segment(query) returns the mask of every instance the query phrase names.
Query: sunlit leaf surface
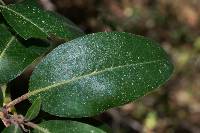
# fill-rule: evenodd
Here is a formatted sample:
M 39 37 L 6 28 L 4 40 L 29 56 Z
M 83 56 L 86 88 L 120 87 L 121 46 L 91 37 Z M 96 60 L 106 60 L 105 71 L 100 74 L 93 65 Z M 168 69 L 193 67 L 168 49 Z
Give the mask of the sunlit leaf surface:
M 165 82 L 172 73 L 173 67 L 168 58 L 164 50 L 155 42 L 140 36 L 132 35 L 134 34 L 115 32 L 111 32 L 109 33 L 97 33 L 91 34 L 81 37 L 59 46 L 50 53 L 46 57 L 36 68 L 31 77 L 30 81 L 29 96 L 31 101 L 34 101 L 37 97 L 41 97 L 43 110 L 57 116 L 73 117 L 94 116 L 110 108 L 124 104 L 133 101 L 157 88 Z

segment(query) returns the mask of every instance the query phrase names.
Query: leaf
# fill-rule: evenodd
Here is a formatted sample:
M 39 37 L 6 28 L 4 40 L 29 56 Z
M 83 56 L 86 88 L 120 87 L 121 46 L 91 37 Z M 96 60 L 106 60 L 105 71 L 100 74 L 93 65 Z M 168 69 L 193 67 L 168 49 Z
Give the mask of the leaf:
M 38 97 L 42 97 L 42 110 L 54 115 L 64 117 L 77 117 L 94 116 L 110 108 L 128 103 L 137 99 L 145 95 L 161 85 L 169 78 L 173 70 L 173 66 L 170 62 L 164 50 L 156 43 L 141 36 L 137 36 L 129 33 L 111 32 L 106 33 L 96 33 L 84 36 L 73 40 L 67 43 L 60 45 L 47 55 L 34 71 L 31 77 L 29 85 L 29 96 L 31 101 L 33 101 Z
M 20 42 L 19 42 L 17 38 L 10 33 L 5 26 L 1 24 L 0 27 L 0 76 L 0 84 L 4 84 L 11 80 L 15 78 L 20 74 L 21 74 L 26 67 L 30 64 L 45 51 L 46 51 L 47 48 L 42 46 L 36 46 L 28 44 L 30 45 L 28 46 L 24 45 Z
M 25 116 L 26 119 L 30 121 L 37 117 L 40 111 L 41 103 L 41 99 L 39 98 L 37 99 L 36 99 L 28 110 Z
M 105 133 L 105 132 L 95 127 L 91 126 L 87 124 L 82 123 L 73 121 L 69 121 L 53 120 L 49 120 L 51 121 L 46 121 L 39 124 L 39 128 L 35 128 L 34 131 L 34 133 Z
M 19 127 L 18 125 L 12 125 L 8 127 L 3 130 L 2 133 L 23 133 Z
M 18 4 L 4 6 L 0 4 L 0 10 L 4 17 L 8 23 L 19 35 L 25 39 L 34 38 L 46 39 L 47 38 L 52 36 L 56 36 L 58 38 L 66 40 L 70 40 L 79 36 L 83 34 L 83 33 L 79 28 L 74 25 L 70 23 L 68 23 L 59 17 L 54 14 L 50 13 L 49 11 L 45 11 L 39 8 L 36 4 L 32 4 L 32 2 L 26 2 Z

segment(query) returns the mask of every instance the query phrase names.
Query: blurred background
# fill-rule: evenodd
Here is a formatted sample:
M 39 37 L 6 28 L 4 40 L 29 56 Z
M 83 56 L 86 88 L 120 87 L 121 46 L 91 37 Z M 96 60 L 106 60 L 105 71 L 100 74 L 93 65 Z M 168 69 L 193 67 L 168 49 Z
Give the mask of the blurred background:
M 114 133 L 138 133 L 142 132 L 149 133 L 200 133 L 200 51 L 200 0 L 39 0 L 40 4 L 46 9 L 55 11 L 65 16 L 71 20 L 87 33 L 103 31 L 123 31 L 141 35 L 154 39 L 168 52 L 174 64 L 175 68 L 174 74 L 168 82 L 158 90 L 134 102 L 121 107 L 109 110 L 96 118 L 108 124 Z

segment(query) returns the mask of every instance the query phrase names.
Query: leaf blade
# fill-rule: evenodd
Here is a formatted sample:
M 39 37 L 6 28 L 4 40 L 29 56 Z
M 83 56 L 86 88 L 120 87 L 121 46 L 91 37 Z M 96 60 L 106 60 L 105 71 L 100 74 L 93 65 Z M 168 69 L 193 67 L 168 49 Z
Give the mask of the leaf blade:
M 78 38 L 66 44 L 61 45 L 52 51 L 36 68 L 31 78 L 29 92 L 30 100 L 34 99 L 39 96 L 43 97 L 42 102 L 42 109 L 54 115 L 69 117 L 79 117 L 96 115 L 112 107 L 118 106 L 134 100 L 153 90 L 163 84 L 170 76 L 173 70 L 173 66 L 170 62 L 165 52 L 155 43 L 143 37 L 125 33 L 112 32 L 108 33 L 97 33 Z
M 34 129 L 33 133 L 44 133 L 44 128 L 45 130 L 46 128 L 46 132 L 45 133 L 95 133 L 93 132 L 98 133 L 105 133 L 105 132 L 95 127 L 91 126 L 90 125 L 78 122 L 72 121 L 50 120 L 51 121 L 46 121 L 39 124 L 38 126 L 43 128 L 43 130 L 38 129 Z
M 19 35 L 25 39 L 33 38 L 46 39 L 52 36 L 52 35 L 57 37 L 57 38 L 66 40 L 70 40 L 79 36 L 83 34 L 82 30 L 81 30 L 77 27 L 65 21 L 56 15 L 48 11 L 45 11 L 41 9 L 35 4 L 31 4 L 31 2 L 26 2 L 18 4 L 12 5 L 8 5 L 6 6 L 0 5 L 0 10 L 4 17 L 8 23 Z M 15 19 L 15 21 L 12 20 Z
M 37 117 L 40 111 L 41 103 L 41 99 L 39 98 L 37 99 L 36 99 L 28 110 L 25 116 L 26 119 L 30 121 Z
M 0 32 L 1 30 L 0 37 L 0 76 L 1 74 L 0 80 L 0 84 L 4 84 L 13 79 L 23 72 L 26 67 L 30 64 L 46 50 L 46 47 L 36 46 L 26 46 L 19 41 L 15 36 L 10 33 L 6 27 L 2 24 L 0 26 Z
M 21 129 L 16 125 L 12 125 L 8 127 L 3 130 L 2 133 L 22 133 Z

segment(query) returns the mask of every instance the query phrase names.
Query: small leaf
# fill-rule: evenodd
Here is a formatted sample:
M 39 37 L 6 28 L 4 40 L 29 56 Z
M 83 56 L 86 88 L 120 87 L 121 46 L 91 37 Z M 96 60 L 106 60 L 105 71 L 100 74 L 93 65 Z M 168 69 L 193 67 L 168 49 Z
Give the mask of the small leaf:
M 28 46 L 24 45 L 20 42 L 19 42 L 17 38 L 10 33 L 4 25 L 0 24 L 0 76 L 0 84 L 4 84 L 11 80 L 15 78 L 20 74 L 21 74 L 26 67 L 30 64 L 46 50 L 48 48 L 41 46 L 36 46 L 28 44 L 30 45 Z
M 20 129 L 18 125 L 12 125 L 8 127 L 3 130 L 2 133 L 23 133 L 21 129 Z
M 29 96 L 31 101 L 34 101 L 37 97 L 41 97 L 43 110 L 51 114 L 63 117 L 83 117 L 96 115 L 110 108 L 122 105 L 135 100 L 145 95 L 161 85 L 169 78 L 173 70 L 173 67 L 168 58 L 164 50 L 156 43 L 141 36 L 137 36 L 129 33 L 111 32 L 106 33 L 97 33 L 84 36 L 73 40 L 67 43 L 61 45 L 56 48 L 44 58 L 42 62 L 35 69 L 31 77 L 29 87 Z
M 51 121 L 46 121 L 41 123 L 37 126 L 40 126 L 34 129 L 34 133 L 105 133 L 105 132 L 97 128 L 90 125 L 78 122 L 73 121 L 69 121 L 53 120 L 49 120 Z
M 37 117 L 40 111 L 41 103 L 41 99 L 39 98 L 37 99 L 36 99 L 28 110 L 25 116 L 26 119 L 30 121 Z
M 58 17 L 54 14 L 50 13 L 49 11 L 45 11 L 39 8 L 36 4 L 32 4 L 32 2 L 26 2 L 25 0 L 25 3 L 16 4 L 12 5 L 8 5 L 6 6 L 0 5 L 0 10 L 4 17 L 8 23 L 19 35 L 25 39 L 34 38 L 46 39 L 48 37 L 55 36 L 58 38 L 66 40 L 70 40 L 79 36 L 83 34 L 83 33 L 79 28 L 74 25 L 70 23 L 68 23 L 59 17 Z

